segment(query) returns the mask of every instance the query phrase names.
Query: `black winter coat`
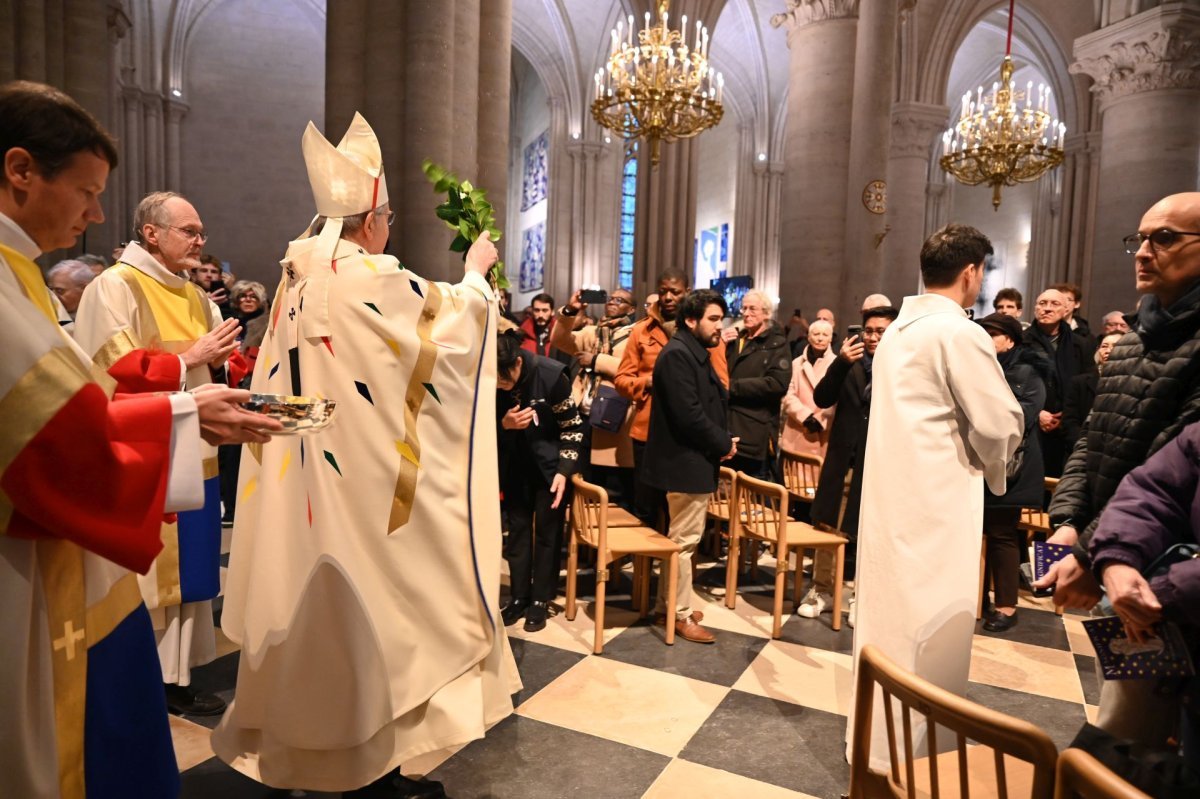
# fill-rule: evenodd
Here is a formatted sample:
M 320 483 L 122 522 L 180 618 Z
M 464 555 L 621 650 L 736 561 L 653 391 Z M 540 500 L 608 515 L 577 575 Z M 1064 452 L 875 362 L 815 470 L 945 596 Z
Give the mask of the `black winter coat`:
M 720 459 L 730 451 L 733 442 L 727 427 L 727 391 L 713 370 L 709 351 L 685 328 L 676 333 L 659 354 L 653 372 L 654 400 L 652 404 L 648 436 L 644 453 L 643 474 L 646 483 L 660 490 L 695 494 L 708 493 L 716 490 Z
M 1142 332 L 1135 317 L 1130 317 L 1133 332 L 1124 335 L 1115 346 L 1098 381 L 1096 399 L 1069 459 L 1048 511 L 1054 527 L 1069 523 L 1082 534 L 1074 554 L 1088 566 L 1086 547 L 1099 516 L 1123 477 L 1174 438 L 1185 426 L 1200 419 L 1200 296 L 1194 296 L 1183 308 L 1172 308 L 1173 319 L 1151 333 Z
M 844 493 L 846 473 L 853 468 L 852 480 L 844 518 L 840 530 L 851 537 L 857 534 L 862 484 L 862 475 L 870 409 L 870 402 L 866 394 L 868 375 L 862 359 L 851 364 L 838 356 L 829 367 L 824 376 L 814 389 L 813 398 L 817 407 L 826 408 L 837 405 L 825 458 L 811 510 L 811 521 L 836 527 Z
M 740 338 L 726 343 L 726 354 L 730 378 L 729 401 L 729 428 L 732 435 L 740 437 L 738 455 L 760 459 L 776 455 L 781 402 L 788 389 L 792 375 L 792 357 L 785 334 L 776 322 L 770 320 L 767 329 L 752 339 Z
M 583 438 L 583 424 L 570 394 L 570 386 L 563 363 L 522 350 L 522 374 L 512 391 L 497 390 L 496 412 L 499 471 L 502 489 L 524 479 L 529 467 L 533 467 L 549 485 L 557 473 L 569 478 L 578 468 Z M 536 408 L 537 422 L 521 430 L 505 430 L 500 421 L 513 405 Z
M 1066 394 L 1062 422 L 1062 426 L 1069 446 L 1073 447 L 1081 436 L 1083 423 L 1090 411 L 1095 398 L 1099 374 L 1094 370 L 1078 375 L 1070 381 Z
M 985 507 L 1042 507 L 1044 491 L 1044 466 L 1038 432 L 1038 415 L 1044 407 L 1046 395 L 1046 382 L 1051 379 L 1050 365 L 1041 354 L 1023 345 L 1017 345 L 1008 359 L 1001 358 L 1005 379 L 1022 408 L 1024 419 L 1024 452 L 1021 469 L 1014 478 L 1008 481 L 1006 493 L 1001 496 L 994 495 L 985 486 Z

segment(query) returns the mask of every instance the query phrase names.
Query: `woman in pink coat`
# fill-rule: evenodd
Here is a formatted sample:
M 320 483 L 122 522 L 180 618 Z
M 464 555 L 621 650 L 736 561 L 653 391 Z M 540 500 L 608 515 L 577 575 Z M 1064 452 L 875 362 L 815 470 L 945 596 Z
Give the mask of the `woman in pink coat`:
M 830 347 L 833 330 L 829 322 L 819 320 L 810 325 L 807 338 L 808 344 L 792 364 L 792 377 L 788 392 L 782 400 L 784 424 L 780 440 L 781 448 L 797 453 L 816 455 L 824 458 L 835 408 L 821 409 L 813 402 L 813 392 L 836 357 Z

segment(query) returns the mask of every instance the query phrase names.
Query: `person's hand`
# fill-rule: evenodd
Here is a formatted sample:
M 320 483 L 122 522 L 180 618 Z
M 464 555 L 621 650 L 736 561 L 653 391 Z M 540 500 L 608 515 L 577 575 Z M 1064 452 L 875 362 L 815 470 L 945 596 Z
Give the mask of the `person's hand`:
M 731 326 L 723 329 L 721 333 L 721 338 L 722 342 L 727 343 L 738 338 L 739 332 L 737 328 L 731 325 Z
M 1123 620 L 1128 638 L 1137 643 L 1143 643 L 1148 636 L 1152 636 L 1152 626 L 1162 619 L 1162 606 L 1144 577 L 1131 565 L 1120 563 L 1112 563 L 1104 568 L 1102 577 L 1107 594 L 1115 612 Z
M 736 436 L 731 438 L 731 448 L 729 452 L 721 458 L 721 461 L 725 461 L 729 460 L 735 456 L 737 452 L 737 445 L 741 438 Z
M 229 294 L 224 285 L 211 289 L 208 293 L 209 299 L 217 305 L 223 304 L 229 300 Z
M 1047 538 L 1047 543 L 1068 546 L 1074 546 L 1078 540 L 1078 533 L 1076 529 L 1069 525 L 1061 525 L 1053 534 Z
M 258 413 L 251 412 L 241 407 L 241 403 L 249 401 L 251 395 L 249 391 L 229 388 L 215 383 L 199 387 L 191 392 L 197 406 L 201 437 L 211 445 L 247 443 L 264 443 L 270 440 L 270 433 L 282 430 L 282 425 L 279 421 Z
M 522 409 L 518 406 L 513 406 L 502 418 L 502 428 L 512 430 L 521 430 L 527 428 L 532 422 L 536 415 L 536 411 L 531 407 Z
M 581 289 L 576 289 L 566 304 L 566 307 L 572 308 L 578 313 L 584 309 L 584 304 L 581 300 Z
M 858 334 L 846 339 L 841 346 L 838 357 L 849 363 L 853 363 L 861 359 L 865 353 L 865 345 Z
M 580 351 L 576 357 L 582 367 L 586 369 L 590 369 L 594 363 L 596 355 L 592 352 Z
M 551 509 L 557 509 L 562 501 L 566 485 L 566 477 L 561 474 L 556 474 L 553 479 L 550 487 L 550 491 L 555 497 L 551 505 Z
M 474 272 L 485 277 L 488 271 L 499 259 L 498 252 L 490 238 L 490 234 L 485 230 L 468 250 L 465 265 L 466 272 Z
M 1039 412 L 1039 427 L 1044 432 L 1050 432 L 1057 429 L 1061 426 L 1061 413 L 1053 413 L 1043 410 Z
M 237 338 L 242 329 L 238 320 L 232 318 L 223 321 L 211 331 L 197 339 L 189 349 L 183 352 L 181 356 L 189 370 L 203 364 L 217 367 L 221 366 L 238 345 Z
M 1089 569 L 1084 569 L 1072 553 L 1051 565 L 1046 575 L 1032 584 L 1035 589 L 1043 589 L 1054 586 L 1053 598 L 1056 605 L 1069 609 L 1089 609 L 1101 600 L 1101 589 Z

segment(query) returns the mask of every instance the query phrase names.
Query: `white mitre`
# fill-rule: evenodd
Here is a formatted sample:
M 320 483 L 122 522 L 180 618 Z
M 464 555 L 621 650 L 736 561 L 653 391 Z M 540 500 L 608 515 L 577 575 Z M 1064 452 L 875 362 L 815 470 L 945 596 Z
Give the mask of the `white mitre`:
M 343 218 L 371 211 L 387 203 L 388 195 L 379 142 L 373 130 L 362 115 L 356 112 L 350 126 L 335 148 L 310 121 L 302 137 L 302 150 L 318 215 L 328 219 L 321 231 L 318 254 L 331 258 L 341 234 Z

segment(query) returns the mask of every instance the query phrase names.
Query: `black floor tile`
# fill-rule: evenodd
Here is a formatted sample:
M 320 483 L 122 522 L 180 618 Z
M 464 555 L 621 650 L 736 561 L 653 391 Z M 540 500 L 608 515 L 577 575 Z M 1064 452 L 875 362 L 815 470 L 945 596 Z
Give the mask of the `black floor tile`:
M 781 639 L 789 642 L 846 654 L 852 654 L 854 631 L 847 622 L 846 614 L 842 614 L 840 631 L 832 630 L 832 612 L 824 612 L 816 619 L 809 619 L 796 615 L 784 616 L 784 623 L 781 630 Z M 785 611 L 790 606 L 785 603 Z
M 1074 658 L 1079 675 L 1086 703 L 1092 705 L 1099 705 L 1102 680 L 1097 673 L 1095 657 L 1085 655 L 1075 654 Z
M 229 703 L 233 698 L 240 653 L 234 652 L 219 658 L 208 664 L 192 669 L 192 687 L 198 690 L 215 694 Z M 223 716 L 197 716 L 185 715 L 184 718 L 211 729 L 215 728 Z
M 984 630 L 981 621 L 976 623 L 975 634 L 1066 651 L 1070 650 L 1069 642 L 1062 619 L 1053 612 L 1026 608 L 1021 608 L 1017 610 L 1018 622 L 1016 626 L 1004 632 L 995 633 Z
M 517 638 L 509 639 L 523 684 L 523 689 L 513 696 L 514 708 L 531 697 L 585 657 L 585 655 Z
M 846 720 L 843 716 L 732 690 L 693 737 L 680 755 L 683 759 L 816 796 L 834 799 L 847 791 L 849 783 L 849 767 L 844 759 Z
M 717 639 L 714 644 L 700 644 L 687 641 L 677 635 L 673 647 L 664 644 L 665 629 L 644 622 L 622 632 L 604 646 L 603 657 L 725 686 L 732 686 L 767 643 L 767 639 L 711 628 Z
M 428 776 L 443 782 L 448 796 L 458 799 L 559 799 L 566 797 L 588 797 L 592 799 L 627 799 L 641 796 L 669 763 L 668 757 L 520 716 L 513 715 L 492 728 L 485 738 L 470 744 Z
M 1012 716 L 1031 722 L 1045 730 L 1061 751 L 1072 741 L 1086 720 L 1083 705 L 1075 703 L 1026 693 L 1009 689 L 969 682 L 966 694 L 967 698 L 985 706 Z
M 180 799 L 212 799 L 216 797 L 223 799 L 286 799 L 288 793 L 267 787 L 245 776 L 231 768 L 219 759 L 214 757 L 183 773 L 181 777 L 182 785 Z M 303 799 L 337 799 L 341 794 L 305 791 Z

